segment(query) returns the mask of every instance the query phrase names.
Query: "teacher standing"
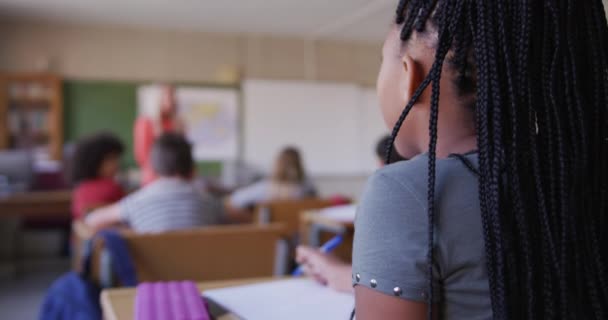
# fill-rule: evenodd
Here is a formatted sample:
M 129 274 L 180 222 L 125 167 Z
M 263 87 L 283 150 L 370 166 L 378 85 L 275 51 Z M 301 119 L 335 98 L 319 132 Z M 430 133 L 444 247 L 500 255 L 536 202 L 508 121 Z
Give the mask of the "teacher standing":
M 142 186 L 154 181 L 157 176 L 153 169 L 149 159 L 153 143 L 157 137 L 165 133 L 184 133 L 184 125 L 178 116 L 176 99 L 175 94 L 175 87 L 168 85 L 163 85 L 158 111 L 151 115 L 142 115 L 137 118 L 134 125 L 134 145 L 135 159 L 141 170 L 141 184 Z

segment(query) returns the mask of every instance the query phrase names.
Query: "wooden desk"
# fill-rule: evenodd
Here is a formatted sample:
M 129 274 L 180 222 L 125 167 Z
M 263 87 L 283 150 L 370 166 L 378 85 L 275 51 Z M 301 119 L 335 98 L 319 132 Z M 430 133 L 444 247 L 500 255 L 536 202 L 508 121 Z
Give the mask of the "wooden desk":
M 312 210 L 303 214 L 300 219 L 300 237 L 303 244 L 313 246 L 320 246 L 321 242 L 319 238 L 319 233 L 324 231 L 336 234 L 352 234 L 354 231 L 354 222 L 349 222 L 337 221 L 320 214 L 318 210 Z
M 71 229 L 72 234 L 71 239 L 72 245 L 71 264 L 73 270 L 80 270 L 83 263 L 83 258 L 84 250 L 86 242 L 93 238 L 95 234 L 94 230 L 88 226 L 81 220 L 75 220 L 72 222 Z M 130 232 L 132 230 L 124 225 L 120 224 L 115 226 L 114 230 L 120 231 L 124 233 Z M 94 261 L 93 269 L 95 273 L 97 267 L 95 264 L 99 262 Z
M 334 205 L 332 199 L 306 198 L 308 199 L 294 200 L 272 201 L 267 203 L 261 204 L 257 207 L 255 214 L 254 221 L 258 221 L 260 224 L 277 223 L 281 223 L 285 225 L 287 229 L 287 233 L 289 237 L 295 237 L 298 233 L 300 220 L 302 213 L 311 210 L 316 210 L 330 207 Z
M 106 320 L 122 320 L 133 319 L 134 315 L 134 308 L 136 292 L 136 288 L 128 288 L 124 289 L 112 289 L 104 290 L 101 295 L 101 302 L 103 314 L 103 318 Z M 279 278 L 260 278 L 256 279 L 235 280 L 206 282 L 198 284 L 199 289 L 202 293 L 207 290 L 217 289 L 250 284 L 259 283 L 276 280 Z M 212 315 L 219 320 L 233 320 L 240 319 L 233 315 L 230 314 L 226 315 Z
M 72 192 L 69 190 L 62 191 L 42 192 L 32 192 L 18 193 L 5 198 L 0 198 L 0 219 L 16 219 L 18 223 L 13 235 L 13 258 L 15 266 L 16 274 L 20 274 L 22 270 L 23 246 L 23 229 L 28 228 L 44 229 L 59 228 L 64 229 L 65 244 L 66 252 L 69 239 L 69 222 L 71 218 L 71 202 Z
M 329 218 L 319 213 L 319 210 L 311 210 L 301 215 L 300 220 L 300 238 L 302 244 L 314 247 L 319 247 L 326 241 L 327 241 L 336 235 L 341 235 L 345 238 L 343 242 L 334 252 L 334 254 L 344 261 L 349 263 L 352 259 L 352 244 L 354 233 L 354 222 L 349 222 L 337 221 Z
M 69 190 L 62 191 L 42 192 L 32 192 L 20 193 L 12 195 L 7 198 L 0 199 L 0 217 L 42 218 L 71 218 L 71 202 L 72 192 Z

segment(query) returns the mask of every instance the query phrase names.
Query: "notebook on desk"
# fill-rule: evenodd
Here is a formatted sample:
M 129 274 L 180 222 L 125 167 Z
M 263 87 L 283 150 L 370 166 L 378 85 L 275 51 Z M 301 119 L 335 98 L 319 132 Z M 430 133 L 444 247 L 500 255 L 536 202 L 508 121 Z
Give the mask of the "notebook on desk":
M 253 320 L 262 320 L 283 319 L 298 320 L 321 319 L 348 319 L 354 307 L 354 296 L 350 294 L 340 293 L 322 286 L 309 279 L 292 279 L 288 280 L 281 280 L 258 284 L 206 291 L 202 294 L 207 300 L 224 308 L 242 319 Z

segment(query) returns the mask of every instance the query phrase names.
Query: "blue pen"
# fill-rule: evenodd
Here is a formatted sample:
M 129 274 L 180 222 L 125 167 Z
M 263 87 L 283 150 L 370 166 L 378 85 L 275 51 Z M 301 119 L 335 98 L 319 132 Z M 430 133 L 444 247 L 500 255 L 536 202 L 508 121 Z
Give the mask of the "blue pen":
M 343 236 L 339 235 L 326 242 L 322 247 L 321 245 L 320 251 L 323 253 L 328 253 L 332 251 L 338 247 L 342 242 L 343 240 Z M 303 273 L 303 266 L 299 266 L 292 274 L 292 276 L 301 276 Z

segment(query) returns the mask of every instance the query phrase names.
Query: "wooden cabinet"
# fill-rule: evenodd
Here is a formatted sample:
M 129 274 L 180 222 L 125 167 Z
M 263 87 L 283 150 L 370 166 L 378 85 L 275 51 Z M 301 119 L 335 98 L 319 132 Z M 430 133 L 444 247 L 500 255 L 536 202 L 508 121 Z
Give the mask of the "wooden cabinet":
M 31 149 L 37 157 L 53 160 L 60 160 L 62 155 L 63 131 L 63 110 L 62 81 L 58 76 L 51 74 L 35 74 L 1 73 L 0 78 L 0 149 Z

